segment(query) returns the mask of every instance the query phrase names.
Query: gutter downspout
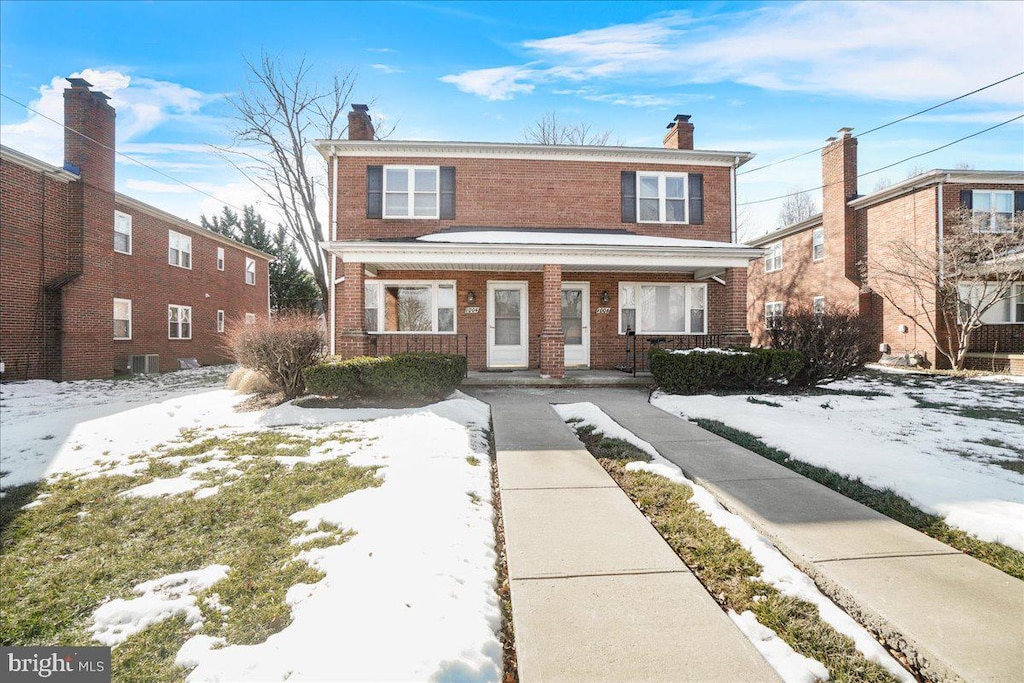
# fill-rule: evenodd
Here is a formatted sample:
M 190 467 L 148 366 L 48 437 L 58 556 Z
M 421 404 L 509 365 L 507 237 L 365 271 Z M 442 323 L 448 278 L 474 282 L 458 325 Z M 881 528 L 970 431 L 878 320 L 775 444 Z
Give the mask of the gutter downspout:
M 331 283 L 329 305 L 330 316 L 329 325 L 329 352 L 331 356 L 336 355 L 336 300 L 337 278 L 337 257 L 332 250 L 331 255 Z M 332 146 L 332 179 L 331 218 L 331 241 L 337 241 L 337 204 L 338 182 L 338 159 Z
M 734 157 L 733 163 L 730 170 L 731 215 L 731 243 L 737 243 L 737 208 L 736 185 L 736 172 L 739 161 L 739 157 Z
M 938 240 L 939 270 L 938 276 L 940 286 L 944 284 L 944 218 L 943 187 L 944 183 L 940 181 L 937 187 L 937 204 L 938 218 L 937 222 L 938 226 Z M 949 179 L 948 173 L 945 180 Z

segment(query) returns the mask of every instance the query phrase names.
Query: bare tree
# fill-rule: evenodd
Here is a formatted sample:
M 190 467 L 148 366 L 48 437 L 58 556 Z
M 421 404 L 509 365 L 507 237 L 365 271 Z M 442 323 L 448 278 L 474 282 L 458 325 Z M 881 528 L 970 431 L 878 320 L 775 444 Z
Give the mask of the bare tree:
M 878 178 L 873 188 L 873 192 L 878 192 L 891 186 L 893 182 L 888 176 L 884 176 Z
M 868 285 L 927 335 L 954 369 L 962 369 L 974 332 L 984 324 L 987 313 L 997 307 L 1012 305 L 1017 294 L 1016 283 L 1024 279 L 1024 213 L 974 216 L 969 209 L 962 209 L 945 225 L 944 238 L 927 247 L 908 240 L 894 240 L 879 257 L 862 264 Z
M 305 58 L 293 66 L 284 64 L 275 56 L 262 52 L 258 61 L 246 60 L 249 71 L 247 86 L 230 101 L 235 109 L 234 146 L 215 149 L 260 190 L 263 196 L 278 213 L 287 233 L 294 238 L 310 267 L 324 301 L 329 297 L 327 255 L 319 246 L 326 238 L 324 227 L 318 212 L 318 199 L 326 200 L 325 167 L 320 156 L 311 149 L 311 142 L 320 138 L 334 139 L 342 136 L 347 128 L 346 110 L 356 82 L 355 70 L 333 74 L 326 84 L 313 83 L 312 66 Z
M 816 202 L 808 191 L 792 193 L 785 198 L 779 212 L 777 222 L 779 227 L 785 227 L 809 218 L 819 212 Z
M 611 134 L 610 130 L 599 132 L 593 131 L 592 124 L 580 123 L 567 124 L 559 120 L 555 110 L 550 110 L 524 130 L 522 140 L 528 143 L 551 145 L 582 145 L 601 146 L 608 145 Z

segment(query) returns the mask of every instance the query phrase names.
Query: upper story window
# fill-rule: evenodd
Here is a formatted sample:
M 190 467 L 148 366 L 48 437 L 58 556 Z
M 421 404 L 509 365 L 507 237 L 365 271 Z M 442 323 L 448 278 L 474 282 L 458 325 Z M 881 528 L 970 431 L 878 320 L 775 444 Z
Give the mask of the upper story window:
M 814 261 L 821 261 L 824 257 L 824 228 L 816 228 L 812 234 L 812 256 Z
M 1012 227 L 1014 203 L 1014 195 L 1013 191 L 991 190 L 973 190 L 971 194 L 971 205 L 972 217 L 975 231 L 979 232 L 1000 233 L 1012 231 Z
M 249 285 L 256 285 L 256 263 L 254 259 L 247 257 L 245 261 L 245 282 Z
M 702 284 L 644 283 L 620 283 L 619 294 L 619 333 L 624 334 L 629 330 L 642 334 L 707 334 L 707 286 Z
M 687 223 L 687 173 L 655 173 L 637 172 L 637 213 L 639 222 L 683 223 Z
M 364 283 L 364 316 L 367 332 L 452 333 L 456 331 L 455 311 L 456 301 L 455 282 L 386 282 L 376 281 Z
M 782 269 L 782 242 L 777 242 L 767 247 L 767 252 L 764 258 L 765 268 L 765 272 L 774 272 Z
M 113 338 L 116 340 L 131 340 L 132 336 L 132 301 L 128 299 L 113 298 Z
M 114 251 L 120 253 L 132 255 L 132 215 L 118 211 L 114 211 Z
M 225 270 L 225 251 L 223 247 L 217 247 L 217 268 L 220 272 Z
M 410 218 L 439 219 L 439 167 L 409 166 L 385 166 L 383 177 L 383 189 L 384 195 L 383 218 Z
M 172 231 L 168 231 L 169 240 L 168 257 L 168 264 L 188 269 L 191 269 L 192 240 L 190 236 L 185 235 Z
M 176 339 L 187 340 L 191 339 L 191 326 L 192 306 L 168 305 L 168 339 Z
M 765 304 L 765 325 L 767 329 L 774 329 L 780 326 L 784 313 L 784 302 L 769 302 Z

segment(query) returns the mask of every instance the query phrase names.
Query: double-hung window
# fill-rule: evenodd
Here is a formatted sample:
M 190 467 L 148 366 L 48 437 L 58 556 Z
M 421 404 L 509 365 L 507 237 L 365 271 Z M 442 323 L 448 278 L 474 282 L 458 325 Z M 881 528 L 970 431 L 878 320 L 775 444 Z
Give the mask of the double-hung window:
M 985 233 L 1000 233 L 1012 231 L 1014 200 L 1014 195 L 1013 191 L 991 190 L 974 190 L 972 194 L 972 215 L 975 231 Z
M 114 251 L 120 253 L 130 255 L 132 254 L 132 215 L 118 211 L 114 211 Z
M 255 259 L 246 257 L 245 262 L 245 282 L 249 285 L 256 285 L 256 264 Z
M 784 302 L 768 302 L 765 306 L 765 325 L 767 329 L 773 329 L 780 326 L 784 312 Z
M 765 272 L 774 272 L 782 269 L 782 242 L 777 242 L 768 246 L 766 254 L 764 258 L 765 268 Z
M 455 311 L 456 303 L 456 290 L 454 282 L 396 282 L 377 281 L 364 283 L 364 317 L 367 331 L 379 333 L 454 333 L 456 329 Z
M 132 301 L 128 299 L 113 298 L 113 338 L 116 340 L 131 340 L 132 336 Z
M 819 261 L 823 260 L 825 254 L 824 247 L 824 228 L 818 228 L 812 231 L 812 257 L 814 261 Z M 781 251 L 779 256 L 781 268 Z
M 168 305 L 168 339 L 174 339 L 187 340 L 191 339 L 192 306 Z
M 216 331 L 219 333 L 223 333 L 225 330 L 225 310 L 216 310 Z
M 383 173 L 383 191 L 384 195 L 383 210 L 383 218 L 400 218 L 435 219 L 439 218 L 439 167 L 429 166 L 385 166 Z
M 619 286 L 619 333 L 624 334 L 631 330 L 639 334 L 707 334 L 707 286 L 703 284 L 647 283 L 624 283 Z
M 225 270 L 225 249 L 222 247 L 217 247 L 217 268 L 220 272 Z
M 188 269 L 191 269 L 191 262 L 192 242 L 191 237 L 174 231 L 168 231 L 168 264 Z
M 825 305 L 825 296 L 815 296 L 812 300 L 812 310 L 814 315 L 819 316 L 824 316 L 826 308 Z
M 687 223 L 687 173 L 653 173 L 637 172 L 637 214 L 639 222 L 682 223 Z

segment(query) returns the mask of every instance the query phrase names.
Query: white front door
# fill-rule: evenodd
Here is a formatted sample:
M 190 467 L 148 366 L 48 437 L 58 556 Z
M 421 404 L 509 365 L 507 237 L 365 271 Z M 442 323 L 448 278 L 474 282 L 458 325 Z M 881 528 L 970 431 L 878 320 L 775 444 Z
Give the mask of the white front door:
M 526 282 L 487 282 L 487 334 L 488 368 L 525 368 L 529 366 L 528 297 L 528 287 Z
M 562 327 L 565 337 L 564 347 L 565 351 L 564 367 L 589 367 L 590 361 L 590 340 L 589 327 L 590 323 L 589 304 L 590 292 L 589 283 L 563 283 L 561 295 Z

